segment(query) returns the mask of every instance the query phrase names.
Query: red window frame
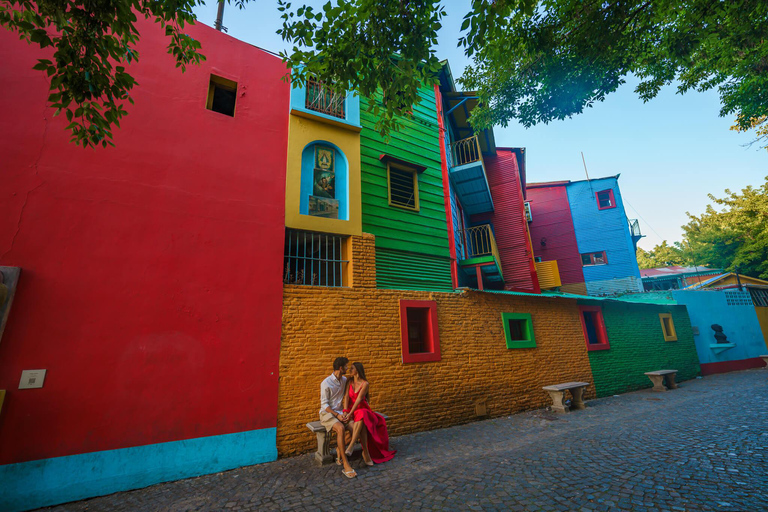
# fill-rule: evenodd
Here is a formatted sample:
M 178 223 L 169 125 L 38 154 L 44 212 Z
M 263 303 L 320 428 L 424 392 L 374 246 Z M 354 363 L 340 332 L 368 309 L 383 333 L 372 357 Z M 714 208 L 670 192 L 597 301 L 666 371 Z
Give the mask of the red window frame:
M 433 362 L 441 360 L 441 354 L 437 314 L 437 305 L 435 301 L 412 300 L 400 300 L 399 304 L 401 335 L 402 363 L 412 363 Z M 416 353 L 410 353 L 408 325 L 408 310 L 427 310 L 426 340 L 425 340 L 427 351 Z
M 582 259 L 582 267 L 586 266 L 603 265 L 608 264 L 606 251 L 590 251 L 592 252 L 582 253 L 579 255 L 583 258 L 584 255 L 589 255 L 591 263 L 589 264 L 585 264 Z M 598 253 L 602 253 L 602 257 L 603 261 L 599 263 L 596 260 L 594 255 Z
M 588 351 L 606 350 L 610 349 L 610 344 L 608 339 L 601 307 L 597 306 L 579 306 L 579 315 L 586 345 Z M 596 344 L 589 343 L 589 337 L 584 317 L 585 312 L 595 314 L 595 324 L 596 332 L 599 342 Z
M 613 189 L 607 189 L 601 191 L 595 192 L 597 207 L 598 205 L 598 210 L 602 210 L 616 208 L 616 202 L 614 196 Z M 608 206 L 601 207 L 600 204 L 599 194 L 607 193 L 609 194 L 610 205 Z

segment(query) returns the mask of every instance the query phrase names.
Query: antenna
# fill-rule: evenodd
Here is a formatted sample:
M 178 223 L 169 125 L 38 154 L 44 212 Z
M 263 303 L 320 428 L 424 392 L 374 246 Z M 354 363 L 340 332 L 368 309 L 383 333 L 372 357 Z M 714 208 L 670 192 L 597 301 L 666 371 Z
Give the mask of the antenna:
M 584 155 L 582 151 L 581 154 L 585 171 L 586 176 L 588 181 L 590 180 L 588 174 L 587 167 L 585 161 Z

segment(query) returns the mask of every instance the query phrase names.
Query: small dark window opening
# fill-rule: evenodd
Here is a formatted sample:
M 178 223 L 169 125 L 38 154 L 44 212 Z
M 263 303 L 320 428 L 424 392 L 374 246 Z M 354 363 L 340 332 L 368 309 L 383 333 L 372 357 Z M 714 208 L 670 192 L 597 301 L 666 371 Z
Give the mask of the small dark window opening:
M 585 311 L 581 314 L 583 314 L 585 327 L 589 344 L 601 344 L 597 328 L 597 313 L 590 311 Z
M 528 341 L 527 337 L 526 320 L 518 319 L 510 319 L 508 323 L 510 335 L 510 341 Z
M 223 114 L 234 117 L 235 111 L 237 87 L 237 83 L 211 74 L 207 104 L 207 109 Z
M 591 265 L 592 263 L 590 254 L 583 254 L 581 255 L 582 265 Z
M 612 203 L 610 191 L 606 190 L 607 191 L 602 191 L 597 193 L 598 204 L 600 208 L 608 208 L 614 206 Z
M 671 326 L 671 318 L 667 317 L 662 317 L 662 319 L 664 330 L 664 334 L 666 337 L 670 337 L 674 335 L 673 330 Z
M 430 308 L 407 308 L 408 338 L 409 353 L 413 354 L 418 353 L 427 353 L 431 351 L 428 341 L 429 331 L 429 320 Z

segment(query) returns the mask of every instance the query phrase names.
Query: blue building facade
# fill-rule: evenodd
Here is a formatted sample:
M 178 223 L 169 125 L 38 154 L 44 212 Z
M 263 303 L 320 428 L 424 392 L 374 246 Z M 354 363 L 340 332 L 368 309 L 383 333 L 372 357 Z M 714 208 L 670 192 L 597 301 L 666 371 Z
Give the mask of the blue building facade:
M 580 254 L 587 291 L 589 295 L 599 296 L 630 292 L 642 292 L 643 288 L 636 256 L 635 244 L 639 236 L 632 233 L 629 220 L 625 212 L 619 188 L 617 176 L 567 183 L 567 191 L 578 249 Z

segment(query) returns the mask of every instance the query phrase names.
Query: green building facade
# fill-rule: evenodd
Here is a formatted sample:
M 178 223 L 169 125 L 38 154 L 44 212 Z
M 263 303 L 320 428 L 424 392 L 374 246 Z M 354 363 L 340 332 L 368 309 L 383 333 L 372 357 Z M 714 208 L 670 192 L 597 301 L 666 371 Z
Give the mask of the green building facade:
M 696 351 L 690 319 L 684 306 L 613 302 L 605 301 L 579 301 L 580 305 L 601 306 L 610 348 L 606 350 L 589 351 L 589 358 L 598 398 L 652 387 L 651 380 L 643 373 L 663 369 L 678 370 L 677 381 L 685 381 L 696 377 L 700 372 L 698 356 Z M 671 314 L 678 340 L 666 342 L 659 314 Z
M 440 144 L 435 94 L 432 88 L 423 87 L 419 92 L 422 101 L 413 108 L 413 115 L 400 119 L 401 131 L 391 133 L 387 141 L 375 128 L 376 116 L 367 110 L 371 101 L 380 101 L 380 95 L 373 99 L 361 98 L 361 189 L 363 231 L 376 235 L 376 267 L 378 287 L 390 289 L 452 291 L 451 266 L 441 163 Z M 398 183 L 411 171 L 415 177 L 414 204 L 406 204 L 408 192 L 403 192 Z

